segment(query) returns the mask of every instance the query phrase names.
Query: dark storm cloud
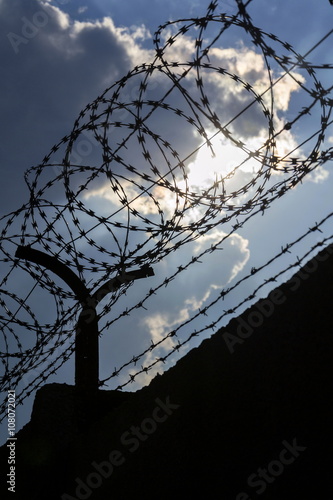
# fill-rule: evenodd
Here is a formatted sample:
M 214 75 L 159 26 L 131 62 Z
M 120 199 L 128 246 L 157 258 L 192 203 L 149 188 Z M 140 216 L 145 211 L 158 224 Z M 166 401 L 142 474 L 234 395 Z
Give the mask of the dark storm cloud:
M 26 191 L 22 175 L 26 169 L 39 163 L 52 146 L 66 133 L 70 131 L 73 121 L 87 102 L 91 101 L 108 85 L 128 71 L 133 64 L 135 44 L 129 44 L 125 34 L 116 29 L 111 20 L 101 23 L 74 24 L 58 9 L 34 0 L 29 2 L 4 0 L 0 6 L 0 30 L 2 34 L 2 42 L 0 46 L 0 57 L 2 69 L 2 77 L 0 83 L 0 99 L 2 127 L 0 146 L 2 181 L 2 213 L 7 205 L 11 208 L 15 208 L 15 199 L 20 200 Z

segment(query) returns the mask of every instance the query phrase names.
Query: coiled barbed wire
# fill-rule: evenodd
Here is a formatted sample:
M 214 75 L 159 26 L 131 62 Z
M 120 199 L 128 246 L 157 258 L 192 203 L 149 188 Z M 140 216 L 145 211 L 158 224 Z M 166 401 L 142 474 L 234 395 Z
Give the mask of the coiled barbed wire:
M 77 273 L 88 288 L 94 290 L 112 277 L 137 265 L 158 264 L 174 252 L 218 228 L 223 227 L 224 234 L 220 241 L 207 247 L 143 294 L 139 301 L 125 306 L 111 319 L 107 319 L 112 308 L 122 300 L 130 284 L 123 283 L 99 313 L 99 318 L 106 318 L 100 332 L 105 332 L 120 319 L 143 307 L 164 287 L 191 266 L 195 266 L 208 254 L 220 249 L 221 243 L 245 225 L 251 218 L 264 213 L 274 201 L 281 198 L 314 170 L 332 160 L 333 148 L 323 149 L 326 131 L 332 123 L 332 86 L 325 89 L 317 75 L 318 70 L 331 71 L 333 65 L 312 64 L 286 42 L 254 25 L 242 1 L 237 0 L 238 12 L 235 16 L 218 13 L 218 1 L 211 2 L 204 17 L 178 20 L 161 25 L 154 36 L 155 56 L 152 61 L 137 66 L 81 111 L 70 133 L 62 138 L 39 165 L 26 171 L 25 178 L 31 198 L 17 210 L 1 218 L 0 255 L 3 270 L 0 279 L 0 295 L 2 343 L 1 356 L 4 372 L 1 382 L 1 389 L 18 386 L 25 373 L 37 374 L 17 397 L 20 403 L 63 365 L 74 352 L 73 331 L 79 307 L 72 292 L 63 287 L 50 272 L 38 265 L 16 259 L 15 252 L 19 245 L 30 245 L 54 256 Z M 229 29 L 240 30 L 261 53 L 266 69 L 267 88 L 258 87 L 227 67 L 220 66 L 218 49 Z M 189 179 L 190 164 L 204 147 L 214 155 L 216 138 L 234 151 L 238 161 L 230 165 L 225 157 L 218 158 L 222 172 L 202 187 Z M 304 96 L 304 106 L 287 121 L 276 119 L 275 89 L 285 77 L 292 78 Z M 168 339 L 174 340 L 179 330 L 206 314 L 216 302 L 224 299 L 231 289 L 224 289 L 217 297 L 183 323 L 114 371 L 101 384 L 119 375 L 122 370 L 136 364 Z M 320 118 L 313 131 L 292 149 L 279 156 L 279 140 L 290 137 L 292 130 L 316 108 L 320 108 Z M 239 132 L 241 121 L 254 106 L 260 113 L 259 123 L 266 130 L 261 144 L 253 148 Z M 117 387 L 124 387 L 141 373 L 147 373 L 156 363 L 164 361 L 195 336 L 218 325 L 225 315 L 219 315 L 204 328 L 173 344 L 166 356 L 156 356 L 156 361 L 147 363 Z M 230 79 L 242 105 L 229 116 L 217 104 L 216 96 L 208 94 L 213 84 L 223 93 Z M 173 59 L 181 41 L 186 44 L 189 60 Z M 41 311 L 33 310 L 39 300 L 45 305 Z M 188 150 L 187 145 L 198 144 L 198 138 L 202 143 Z M 87 151 L 80 155 L 80 148 L 85 144 Z M 328 242 L 329 238 L 318 243 L 318 247 Z M 260 287 L 248 297 L 255 297 Z M 229 311 L 236 312 L 239 305 Z

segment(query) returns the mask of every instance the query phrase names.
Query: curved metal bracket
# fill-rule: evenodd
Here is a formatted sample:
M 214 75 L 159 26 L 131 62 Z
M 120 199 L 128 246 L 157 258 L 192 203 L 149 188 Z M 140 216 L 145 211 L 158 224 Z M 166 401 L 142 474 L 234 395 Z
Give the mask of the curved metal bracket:
M 134 280 L 154 275 L 154 271 L 150 266 L 146 265 L 139 269 L 127 273 L 125 272 L 116 277 L 111 279 L 91 295 L 89 291 L 79 277 L 66 265 L 60 261 L 54 256 L 50 256 L 43 252 L 32 248 L 29 246 L 18 246 L 15 254 L 15 258 L 24 259 L 42 266 L 49 270 L 58 276 L 70 287 L 81 304 L 82 308 L 76 327 L 75 348 L 75 386 L 83 393 L 91 393 L 97 391 L 99 386 L 99 350 L 98 341 L 99 333 L 96 306 L 107 294 L 120 288 L 122 284 L 128 283 Z

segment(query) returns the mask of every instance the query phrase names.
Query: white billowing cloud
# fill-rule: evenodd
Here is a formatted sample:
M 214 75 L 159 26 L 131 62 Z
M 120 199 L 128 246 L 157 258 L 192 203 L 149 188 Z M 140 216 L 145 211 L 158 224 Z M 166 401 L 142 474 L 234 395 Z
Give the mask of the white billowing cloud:
M 284 75 L 280 80 L 282 74 L 278 68 L 273 71 L 273 81 L 274 109 L 271 108 L 271 92 L 267 91 L 270 87 L 271 83 L 263 55 L 239 42 L 236 47 L 223 48 L 215 47 L 209 51 L 209 67 L 200 69 L 200 75 L 203 91 L 208 98 L 212 109 L 216 112 L 222 124 L 227 125 L 233 139 L 243 141 L 245 152 L 230 139 L 220 135 L 215 136 L 216 130 L 209 123 L 206 130 L 214 148 L 215 158 L 208 147 L 203 147 L 196 154 L 188 167 L 188 181 L 192 191 L 206 189 L 222 176 L 224 177 L 238 165 L 242 165 L 240 172 L 257 172 L 262 164 L 253 157 L 249 162 L 246 151 L 261 151 L 264 155 L 266 148 L 265 143 L 269 138 L 269 123 L 261 104 L 255 101 L 256 96 L 261 95 L 266 108 L 273 114 L 275 132 L 279 132 L 276 137 L 276 147 L 269 152 L 280 159 L 288 160 L 288 156 L 292 151 L 294 156 L 303 156 L 292 130 L 283 130 L 286 121 L 284 114 L 288 111 L 294 94 L 298 92 L 305 81 L 304 77 L 296 72 Z M 195 56 L 193 39 L 188 35 L 176 38 L 175 42 L 165 50 L 164 58 L 169 61 L 191 61 Z M 181 82 L 194 100 L 200 104 L 202 96 L 197 87 L 197 72 L 195 67 Z M 229 181 L 230 191 L 225 185 L 227 193 L 242 188 L 242 180 L 239 174 L 236 181 L 234 175 Z M 167 40 L 172 33 L 170 29 L 163 36 L 163 40 Z M 223 74 L 213 68 L 224 68 L 227 73 Z M 251 92 L 244 87 L 248 82 L 254 92 Z M 203 142 L 203 138 L 196 134 L 199 143 Z M 239 77 L 240 81 L 234 81 L 233 75 Z M 175 73 L 181 74 L 181 70 L 174 69 Z M 244 108 L 250 104 L 249 108 L 243 113 Z M 286 164 L 282 162 L 281 171 Z
M 240 47 L 223 49 L 217 48 L 212 50 L 210 57 L 212 64 L 225 69 L 231 74 L 237 75 L 243 82 L 236 83 L 228 76 L 222 76 L 216 72 L 208 72 L 203 80 L 215 86 L 221 92 L 215 92 L 216 103 L 220 110 L 219 115 L 223 124 L 231 120 L 255 99 L 256 95 L 261 95 L 266 106 L 271 112 L 271 94 L 268 90 L 271 84 L 262 54 L 256 53 L 253 49 L 240 44 Z M 245 112 L 240 115 L 231 125 L 236 137 L 246 141 L 258 137 L 261 141 L 260 147 L 263 143 L 263 134 L 267 138 L 268 122 L 263 112 L 263 107 L 257 101 Z M 273 72 L 274 119 L 277 131 L 284 127 L 279 114 L 288 110 L 293 93 L 300 90 L 299 82 L 304 84 L 305 80 L 301 74 L 284 75 L 280 81 L 281 73 Z M 255 94 L 244 89 L 243 83 L 250 84 Z M 288 135 L 284 132 L 282 136 Z
M 223 48 L 215 47 L 211 48 L 209 54 L 209 61 L 211 68 L 201 69 L 200 73 L 204 87 L 212 83 L 216 92 L 207 93 L 211 103 L 222 103 L 232 109 L 232 101 L 239 101 L 242 106 L 249 96 L 254 96 L 244 89 L 242 82 L 249 83 L 258 95 L 270 88 L 270 79 L 263 55 L 257 52 L 240 41 L 236 47 Z M 274 101 L 275 111 L 287 111 L 292 93 L 298 90 L 305 80 L 301 74 L 294 72 L 287 74 L 280 80 L 282 73 L 274 71 L 273 76 L 273 82 L 280 81 L 274 85 Z M 169 61 L 178 61 L 185 62 L 193 60 L 195 56 L 195 50 L 194 40 L 189 36 L 184 35 L 175 39 L 175 43 L 168 47 L 163 56 Z M 266 104 L 270 106 L 270 92 L 266 92 L 263 99 Z M 173 32 L 169 28 L 163 35 L 163 40 L 167 40 Z M 223 75 L 213 69 L 224 68 L 229 74 Z M 243 81 L 239 83 L 232 79 L 232 75 L 236 75 Z M 193 79 L 197 77 L 196 70 L 190 73 Z M 207 62 L 204 58 L 203 63 Z
M 275 85 L 274 90 L 274 96 L 275 106 L 278 111 L 287 111 L 291 100 L 292 93 L 300 91 L 300 84 L 305 84 L 305 79 L 302 75 L 295 72 L 291 72 L 288 74 L 283 74 L 283 78 Z M 282 74 L 276 76 L 279 78 Z
M 330 172 L 322 166 L 318 166 L 312 173 L 308 174 L 308 175 L 305 180 L 317 184 L 325 182 L 328 179 Z
M 47 13 L 48 13 L 51 18 L 55 19 L 59 26 L 62 30 L 68 29 L 70 26 L 70 17 L 58 7 L 50 3 L 50 0 L 40 0 L 40 4 L 45 11 Z M 31 20 L 34 21 L 34 18 Z
M 202 236 L 195 242 L 194 249 L 195 254 L 199 254 L 205 248 L 218 245 L 218 247 L 222 248 L 226 245 L 231 251 L 231 255 L 233 255 L 235 261 L 233 264 L 231 258 L 228 266 L 229 270 L 229 277 L 226 283 L 231 282 L 244 267 L 249 259 L 250 257 L 250 251 L 248 248 L 248 240 L 236 233 L 229 236 L 225 243 L 222 243 L 227 234 L 217 228 L 215 230 Z M 212 284 L 213 288 L 221 288 L 224 283 L 219 280 L 218 282 Z M 205 302 L 209 297 L 206 292 L 201 303 Z
M 250 257 L 250 252 L 247 246 L 248 245 L 248 241 L 237 234 L 234 234 L 231 238 L 231 239 L 230 243 L 232 247 L 239 250 L 244 256 L 243 260 L 241 261 L 236 262 L 233 266 L 231 270 L 231 275 L 229 280 L 228 283 L 232 281 L 239 273 L 245 266 L 248 261 Z
M 157 185 L 151 188 L 152 197 L 141 190 L 140 190 L 138 186 L 128 180 L 122 180 L 121 185 L 123 191 L 119 191 L 121 196 L 125 194 L 127 199 L 130 204 L 131 209 L 136 211 L 143 215 L 157 215 L 161 209 L 167 218 L 172 216 L 175 209 L 175 196 L 172 192 Z M 100 187 L 96 189 L 91 189 L 84 194 L 84 199 L 87 200 L 94 198 L 103 203 L 103 199 L 111 203 L 113 210 L 123 206 L 119 200 L 119 196 L 114 191 L 108 181 Z M 153 201 L 152 196 L 158 203 L 158 205 Z
M 101 21 L 97 20 L 93 21 L 75 21 L 70 27 L 68 34 L 67 42 L 70 42 L 66 50 L 70 50 L 72 46 L 77 48 L 86 52 L 90 51 L 89 42 L 95 44 L 105 39 L 106 42 L 109 37 L 111 41 L 116 41 L 117 45 L 121 48 L 126 56 L 127 62 L 133 66 L 144 63 L 151 58 L 152 52 L 141 48 L 138 42 L 146 39 L 150 37 L 149 31 L 143 26 L 130 28 L 124 27 L 116 27 L 113 21 L 110 17 L 104 17 Z M 115 59 L 119 59 L 114 53 Z
M 198 256 L 206 249 L 218 245 L 219 249 L 208 257 L 199 257 L 205 261 L 203 266 L 197 265 L 195 270 L 188 269 L 183 276 L 179 276 L 174 290 L 170 289 L 164 302 L 162 296 L 160 302 L 153 313 L 148 314 L 141 322 L 142 327 L 146 328 L 150 337 L 155 344 L 181 324 L 194 316 L 199 310 L 208 306 L 216 297 L 222 289 L 234 280 L 249 260 L 250 254 L 248 247 L 248 240 L 237 234 L 231 235 L 220 244 L 227 234 L 217 229 L 195 241 L 191 247 L 183 250 L 178 257 L 183 264 L 193 255 Z M 177 342 L 177 337 L 167 338 L 160 348 L 160 355 L 167 353 Z M 191 332 L 196 329 L 196 319 L 189 327 Z
M 206 249 L 216 244 L 221 249 L 198 259 L 204 263 L 192 266 L 181 274 L 165 288 L 159 290 L 158 297 L 153 298 L 151 304 L 147 301 L 145 314 L 133 321 L 132 327 L 125 330 L 133 331 L 133 339 L 130 343 L 133 350 L 138 338 L 141 338 L 145 346 L 160 344 L 154 349 L 148 352 L 140 362 L 144 368 L 154 363 L 153 369 L 136 377 L 135 382 L 139 386 L 146 385 L 159 372 L 174 362 L 176 358 L 183 356 L 190 347 L 188 343 L 178 349 L 178 343 L 186 339 L 192 333 L 214 318 L 217 310 L 207 309 L 207 317 L 200 315 L 192 321 L 190 320 L 216 299 L 223 288 L 227 286 L 240 272 L 248 261 L 250 254 L 248 247 L 248 241 L 239 234 L 233 234 L 220 245 L 217 244 L 227 235 L 219 230 L 214 230 L 192 244 L 183 248 L 169 260 L 155 266 L 156 277 L 163 281 L 164 275 L 173 275 L 173 267 L 180 263 L 184 265 L 191 260 L 192 255 L 199 256 Z M 164 357 L 177 349 L 167 360 L 165 365 L 160 363 L 154 364 L 157 358 Z M 179 329 L 176 336 L 167 336 L 190 319 L 189 324 Z M 219 300 L 217 307 L 218 315 L 223 307 Z M 129 372 L 134 374 L 137 370 L 134 366 Z M 213 332 L 207 331 L 208 336 Z M 139 293 L 139 288 L 135 291 Z

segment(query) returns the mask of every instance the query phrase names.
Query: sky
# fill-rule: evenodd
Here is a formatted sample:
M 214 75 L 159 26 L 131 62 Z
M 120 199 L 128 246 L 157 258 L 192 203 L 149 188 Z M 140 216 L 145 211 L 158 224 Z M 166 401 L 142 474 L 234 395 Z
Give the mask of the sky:
M 207 5 L 198 1 L 126 0 L 121 2 L 114 0 L 77 1 L 69 0 L 0 0 L 0 110 L 1 114 L 0 163 L 1 172 L 0 195 L 1 216 L 10 213 L 29 199 L 29 192 L 24 179 L 24 171 L 39 164 L 52 146 L 72 130 L 73 124 L 82 109 L 136 66 L 153 60 L 155 54 L 153 40 L 156 29 L 165 22 L 205 15 Z M 300 236 L 329 213 L 332 196 L 331 161 L 305 177 L 301 184 L 273 203 L 264 217 L 257 215 L 222 243 L 223 250 L 205 255 L 202 265 L 191 266 L 166 287 L 161 287 L 146 309 L 141 309 L 115 323 L 101 338 L 100 379 L 108 378 L 113 370 L 156 342 L 214 300 L 224 287 L 228 287 L 279 252 L 280 248 Z M 305 56 L 332 28 L 333 9 L 328 0 L 252 0 L 247 9 L 253 24 L 291 44 L 297 53 Z M 190 154 L 202 144 L 202 138 L 184 125 L 184 120 L 173 113 L 162 112 L 151 119 L 151 127 L 172 144 L 184 159 L 190 155 L 186 165 L 191 191 L 198 193 L 212 184 L 212 179 L 224 176 L 243 159 L 243 152 L 228 139 L 218 136 L 213 140 L 214 159 L 208 147 L 203 147 L 195 154 Z M 264 58 L 241 28 L 233 26 L 210 53 L 210 64 L 226 68 L 230 75 L 236 74 L 260 94 L 269 84 Z M 154 266 L 155 276 L 132 285 L 111 311 L 111 318 L 146 295 L 150 288 L 156 287 L 179 267 L 206 248 L 219 242 L 231 227 L 220 225 L 202 237 L 172 253 Z M 298 255 L 303 255 L 318 239 L 333 234 L 330 219 L 322 228 L 323 234 L 316 233 L 297 247 L 296 253 L 278 261 L 260 275 L 246 281 L 235 293 L 209 310 L 209 319 L 200 317 L 184 328 L 184 337 L 219 317 L 221 310 L 232 307 L 248 295 L 265 279 L 282 269 Z M 305 71 L 295 69 L 293 77 L 284 77 L 274 90 L 275 105 L 274 124 L 280 128 L 311 102 L 302 87 L 313 88 L 314 82 Z M 230 77 L 221 78 L 216 72 L 205 71 L 205 89 L 214 108 L 226 124 L 249 103 L 249 94 Z M 297 145 L 320 128 L 321 108 L 317 105 L 291 128 L 279 136 L 278 147 L 280 157 L 295 148 L 301 157 L 308 154 L 311 141 L 299 149 Z M 259 148 L 267 138 L 267 121 L 260 107 L 254 105 L 229 130 L 251 150 Z M 118 205 L 106 182 L 96 182 L 83 196 L 84 203 L 106 216 Z M 135 391 L 215 332 L 210 329 L 174 354 L 165 365 L 160 364 L 125 389 Z M 171 61 L 189 61 L 193 56 L 195 30 L 191 30 L 165 51 Z M 92 164 L 97 161 L 99 152 L 89 134 L 78 143 L 73 154 L 77 163 Z M 308 60 L 318 65 L 332 63 L 332 34 L 309 54 Z M 36 296 L 32 306 L 41 322 L 53 322 L 47 299 L 42 293 Z M 74 383 L 74 366 L 72 357 L 48 382 Z M 175 211 L 175 197 L 161 188 L 153 192 L 167 216 Z M 238 189 L 254 175 L 256 166 L 246 164 L 239 177 L 231 179 L 228 189 Z M 29 420 L 33 401 L 33 394 L 17 410 L 17 425 L 20 429 Z M 152 78 L 147 94 L 152 100 L 162 95 L 167 87 L 161 75 Z M 154 223 L 156 216 L 150 199 L 140 197 L 134 207 Z M 10 285 L 14 293 L 32 283 L 25 275 L 14 274 Z M 215 13 L 236 14 L 238 4 L 233 0 L 219 2 Z M 144 169 L 144 163 L 138 159 L 137 144 L 130 142 L 126 160 Z M 318 69 L 317 77 L 327 89 L 332 85 L 332 69 Z M 133 78 L 123 94 L 124 101 L 136 99 L 138 79 Z M 178 342 L 170 337 L 158 350 L 158 357 L 167 354 Z M 333 146 L 333 128 L 329 126 L 320 150 L 326 150 Z M 201 207 L 188 211 L 184 221 L 189 224 L 202 216 Z M 63 188 L 60 182 L 48 192 L 61 203 Z M 188 80 L 188 90 L 194 98 L 200 98 L 194 78 Z M 122 182 L 129 197 L 137 196 L 136 185 Z M 34 378 L 36 369 L 22 377 L 21 389 Z M 127 372 L 105 388 L 112 389 L 126 380 Z M 175 107 L 186 106 L 177 93 L 171 103 Z M 167 39 L 175 28 L 170 26 L 161 34 Z M 121 132 L 115 131 L 110 141 L 121 141 Z M 44 182 L 60 173 L 55 166 Z M 96 241 L 105 242 L 106 235 L 94 233 Z M 136 246 L 139 237 L 133 233 L 129 245 Z M 145 356 L 145 363 L 153 361 L 156 351 Z M 279 68 L 273 67 L 275 78 L 280 77 Z M 215 130 L 208 123 L 207 129 L 212 136 Z M 271 40 L 275 47 L 283 52 L 281 45 Z M 24 344 L 25 331 L 18 331 Z M 266 95 L 264 102 L 267 107 L 271 103 Z M 178 178 L 181 188 L 184 179 Z M 275 172 L 275 182 L 280 174 Z

